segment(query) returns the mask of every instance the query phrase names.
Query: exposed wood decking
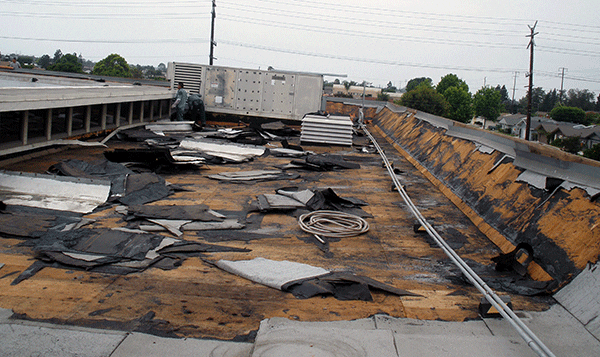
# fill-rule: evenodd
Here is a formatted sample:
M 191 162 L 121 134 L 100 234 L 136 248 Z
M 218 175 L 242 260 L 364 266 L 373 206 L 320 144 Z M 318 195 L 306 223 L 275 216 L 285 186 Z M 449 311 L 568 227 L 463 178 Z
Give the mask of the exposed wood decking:
M 328 258 L 297 225 L 298 217 L 284 213 L 248 213 L 246 218 L 258 223 L 274 237 L 253 240 L 217 242 L 222 245 L 251 249 L 250 253 L 205 253 L 206 260 L 222 259 L 237 260 L 259 257 L 299 262 L 334 270 L 348 270 L 418 294 L 423 297 L 400 297 L 373 291 L 374 302 L 340 301 L 332 297 L 301 300 L 292 295 L 257 284 L 223 271 L 195 257 L 188 258 L 178 269 L 165 271 L 152 267 L 139 274 L 116 275 L 52 268 L 45 268 L 34 276 L 16 285 L 10 285 L 14 278 L 35 261 L 30 249 L 18 246 L 23 240 L 0 238 L 0 263 L 6 264 L 0 270 L 0 306 L 32 319 L 49 320 L 60 323 L 111 328 L 135 329 L 169 335 L 230 339 L 251 334 L 264 318 L 281 317 L 304 321 L 352 320 L 382 314 L 398 317 L 460 321 L 477 318 L 481 294 L 471 286 L 461 282 L 460 273 L 428 237 L 412 231 L 414 220 L 398 193 L 391 190 L 392 183 L 377 154 L 363 153 L 353 148 L 303 145 L 304 149 L 320 153 L 335 153 L 361 165 L 361 169 L 323 172 L 300 172 L 300 178 L 289 181 L 273 181 L 248 184 L 224 183 L 209 179 L 207 175 L 221 172 L 263 169 L 290 162 L 290 158 L 262 157 L 244 164 L 214 165 L 195 171 L 183 171 L 177 174 L 162 175 L 168 182 L 184 186 L 189 192 L 179 192 L 152 205 L 205 204 L 218 212 L 245 212 L 257 195 L 269 193 L 280 187 L 295 186 L 305 189 L 331 188 L 342 197 L 356 197 L 369 203 L 364 209 L 374 217 L 367 219 L 371 228 L 367 234 L 330 243 L 332 257 Z M 401 180 L 415 203 L 463 259 L 494 268 L 490 259 L 500 252 L 463 213 L 384 139 L 373 131 L 389 158 L 400 171 Z M 46 155 L 0 166 L 4 170 L 42 173 L 55 163 L 72 158 L 89 161 L 103 159 L 103 148 L 73 147 Z M 92 227 L 118 227 L 126 224 L 112 206 L 85 216 L 96 220 Z M 548 307 L 549 298 L 531 298 L 512 295 L 514 310 L 541 310 Z M 194 232 L 185 232 L 182 238 L 192 241 L 216 243 Z M 137 144 L 110 140 L 108 149 L 137 147 Z M 355 145 L 368 144 L 364 137 L 355 138 Z

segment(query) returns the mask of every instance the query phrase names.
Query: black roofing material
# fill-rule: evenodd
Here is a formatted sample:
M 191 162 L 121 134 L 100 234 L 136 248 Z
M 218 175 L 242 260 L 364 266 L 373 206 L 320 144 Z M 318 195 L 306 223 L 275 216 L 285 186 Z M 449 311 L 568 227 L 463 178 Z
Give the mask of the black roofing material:
M 512 270 L 518 273 L 519 275 L 524 276 L 527 274 L 527 268 L 529 264 L 534 258 L 534 253 L 533 249 L 530 244 L 524 243 L 519 243 L 514 250 L 510 252 L 505 254 L 501 254 L 497 257 L 493 257 L 491 260 L 496 263 L 496 270 L 501 271 L 508 271 Z M 526 259 L 521 262 L 521 254 L 527 254 Z
M 308 155 L 304 161 L 300 160 L 292 160 L 291 164 L 298 166 L 300 168 L 316 171 L 326 171 L 346 169 L 360 169 L 360 164 L 349 162 L 344 160 L 343 156 L 337 155 L 316 154 L 314 155 Z
M 251 250 L 180 240 L 175 240 L 169 245 L 157 250 L 156 254 L 149 257 L 149 252 L 157 249 L 166 237 L 159 235 L 141 232 L 103 229 L 80 229 L 68 231 L 49 230 L 37 240 L 24 242 L 20 245 L 33 247 L 37 260 L 11 283 L 14 285 L 34 275 L 40 270 L 48 266 L 70 269 L 76 268 L 90 271 L 114 274 L 127 274 L 141 271 L 150 267 L 160 268 L 164 270 L 175 269 L 188 257 L 199 256 L 206 252 L 247 252 Z
M 118 139 L 125 141 L 143 142 L 146 140 L 151 139 L 158 140 L 162 142 L 166 140 L 174 144 L 178 143 L 178 140 L 172 137 L 165 137 L 164 135 L 160 135 L 148 129 L 133 128 L 131 129 L 121 130 L 116 134 Z
M 104 154 L 105 158 L 110 161 L 119 163 L 128 162 L 142 163 L 154 170 L 156 170 L 164 166 L 169 166 L 175 164 L 175 161 L 171 155 L 169 148 L 159 147 L 154 148 L 127 149 L 117 149 L 110 151 L 105 151 Z
M 501 272 L 496 270 L 493 266 L 486 266 L 470 259 L 464 259 L 467 263 L 484 281 L 488 285 L 493 289 L 499 291 L 526 296 L 548 296 L 549 299 L 552 299 L 550 295 L 558 286 L 558 282 L 554 280 L 550 281 L 536 281 L 529 278 L 520 276 L 514 272 L 505 271 Z M 467 280 L 462 272 L 457 268 L 452 267 L 447 278 L 454 283 L 471 286 L 471 282 Z
M 321 190 L 314 190 L 314 196 L 307 202 L 306 207 L 313 211 L 322 210 L 335 210 L 356 215 L 363 218 L 372 218 L 372 216 L 360 208 L 362 206 L 366 206 L 369 204 L 359 199 L 348 197 L 343 198 L 337 195 L 333 189 L 328 188 Z
M 351 300 L 373 301 L 370 290 L 373 289 L 400 296 L 422 296 L 402 289 L 399 289 L 364 276 L 357 276 L 351 273 L 345 272 L 333 272 L 329 274 L 303 280 L 290 282 L 283 285 L 281 290 L 292 293 L 296 298 L 305 299 L 321 295 L 330 295 L 341 301 Z
M 24 206 L 4 205 L 4 208 L 0 208 L 0 233 L 6 236 L 24 238 L 39 238 L 49 229 L 62 229 L 68 224 L 75 224 L 81 222 L 81 214 L 77 213 L 37 208 Z
M 201 205 L 164 205 L 156 206 L 132 205 L 127 208 L 127 216 L 124 220 L 143 219 L 149 218 L 154 219 L 165 219 L 188 220 L 209 222 L 214 221 L 223 222 L 224 218 L 211 213 L 208 206 L 200 204 Z

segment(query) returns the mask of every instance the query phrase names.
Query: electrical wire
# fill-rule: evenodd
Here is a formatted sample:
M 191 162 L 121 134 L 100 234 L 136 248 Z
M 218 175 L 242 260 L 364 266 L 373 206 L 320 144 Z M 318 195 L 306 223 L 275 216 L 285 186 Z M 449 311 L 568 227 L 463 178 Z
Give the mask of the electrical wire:
M 369 224 L 365 220 L 358 216 L 338 211 L 324 210 L 320 210 L 304 214 L 299 217 L 299 223 L 301 230 L 319 237 L 321 236 L 335 238 L 343 238 L 355 236 L 365 233 L 369 230 Z

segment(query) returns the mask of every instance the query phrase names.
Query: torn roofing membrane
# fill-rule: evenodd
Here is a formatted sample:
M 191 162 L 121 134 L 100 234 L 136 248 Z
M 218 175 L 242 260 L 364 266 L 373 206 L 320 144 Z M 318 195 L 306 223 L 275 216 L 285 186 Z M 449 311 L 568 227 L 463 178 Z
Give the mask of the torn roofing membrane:
M 61 177 L 52 175 L 21 173 L 2 171 L 0 175 L 0 200 L 9 205 L 18 205 L 43 208 L 62 211 L 70 211 L 80 213 L 89 213 L 108 199 L 111 187 L 110 181 L 99 179 Z
M 259 257 L 251 260 L 232 261 L 226 260 L 220 260 L 216 262 L 216 266 L 226 271 L 257 283 L 279 290 L 290 292 L 298 298 L 307 298 L 325 294 L 332 295 L 340 300 L 353 300 L 372 301 L 372 297 L 368 288 L 373 288 L 401 296 L 420 296 L 410 292 L 388 285 L 366 277 L 357 276 L 348 272 L 332 272 L 326 269 L 296 262 L 285 261 L 277 261 Z
M 221 157 L 221 158 L 235 162 L 241 162 L 253 159 L 264 154 L 266 149 L 262 146 L 248 145 L 225 143 L 221 143 L 213 141 L 203 140 L 194 140 L 186 139 L 181 141 L 180 148 L 184 149 L 200 151 L 213 156 Z

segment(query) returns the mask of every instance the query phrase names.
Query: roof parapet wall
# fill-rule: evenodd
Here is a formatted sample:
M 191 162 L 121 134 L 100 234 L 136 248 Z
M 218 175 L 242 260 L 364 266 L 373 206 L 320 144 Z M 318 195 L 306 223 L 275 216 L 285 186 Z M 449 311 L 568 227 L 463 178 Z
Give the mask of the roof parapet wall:
M 474 128 L 443 118 L 391 105 L 387 105 L 372 117 L 374 125 L 398 150 L 433 182 L 504 252 L 508 252 L 521 242 L 529 243 L 534 249 L 534 264 L 529 267 L 529 275 L 538 280 L 555 279 L 561 286 L 584 269 L 588 262 L 596 262 L 600 253 L 600 206 L 595 199 L 600 192 L 600 166 L 597 162 L 568 154 L 554 148 Z M 333 105 L 328 111 L 335 112 Z

